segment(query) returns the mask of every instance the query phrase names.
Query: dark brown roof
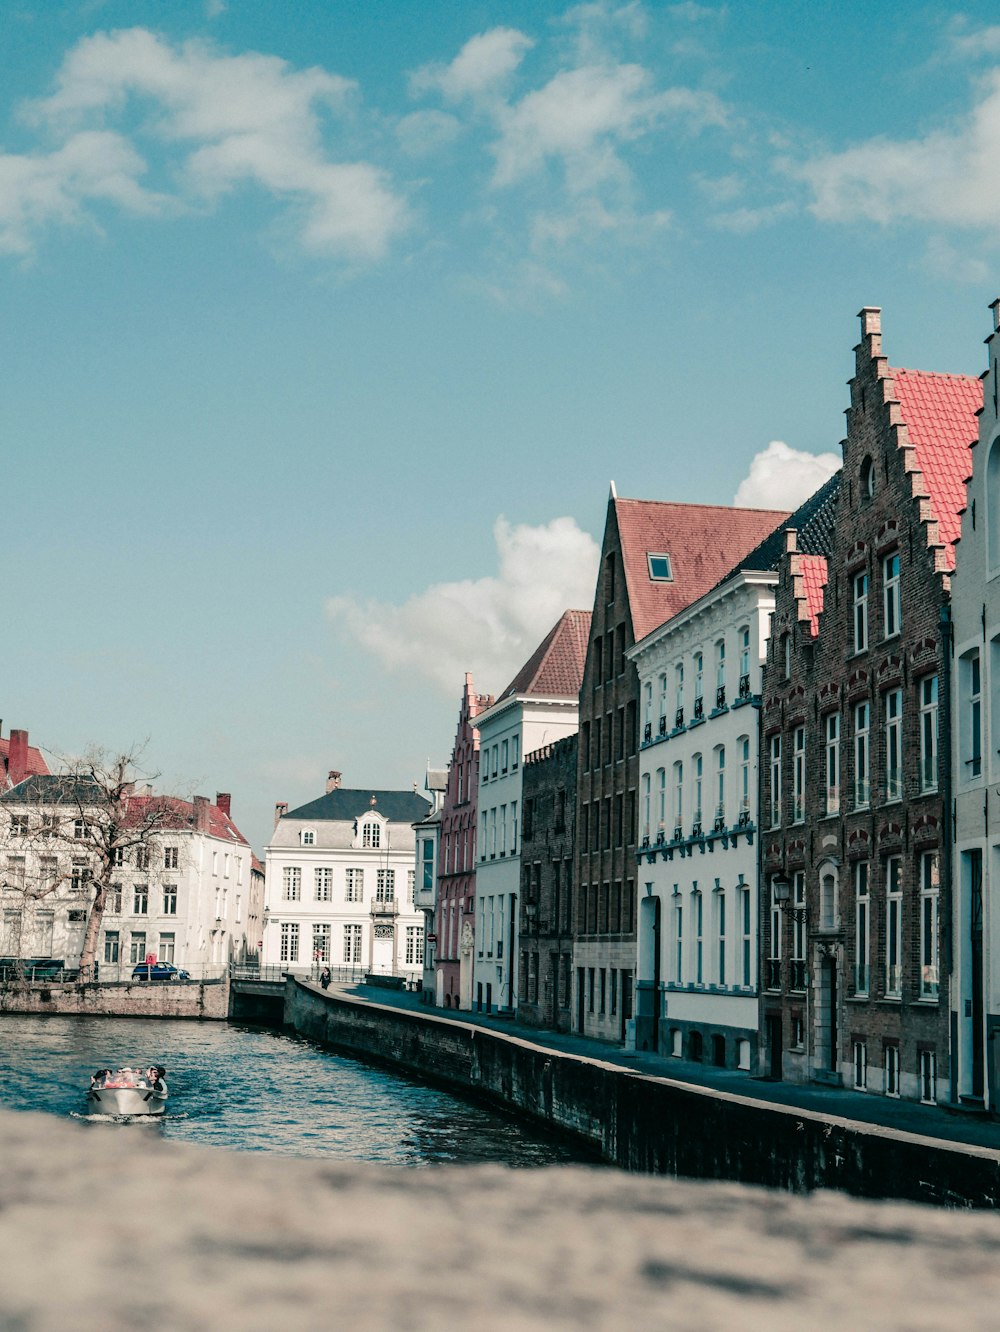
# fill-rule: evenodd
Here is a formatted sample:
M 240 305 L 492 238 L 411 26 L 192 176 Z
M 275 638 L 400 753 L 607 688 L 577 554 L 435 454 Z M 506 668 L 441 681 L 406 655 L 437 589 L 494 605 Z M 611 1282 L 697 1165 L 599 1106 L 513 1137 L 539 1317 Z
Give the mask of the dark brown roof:
M 788 516 L 788 512 L 617 498 L 613 498 L 636 643 L 717 584 L 748 553 Z M 651 581 L 647 554 L 665 554 L 670 556 L 672 581 Z
M 590 611 L 570 610 L 565 612 L 508 686 L 499 696 L 498 700 L 517 694 L 540 697 L 578 697 L 581 685 L 590 631 L 591 615 Z

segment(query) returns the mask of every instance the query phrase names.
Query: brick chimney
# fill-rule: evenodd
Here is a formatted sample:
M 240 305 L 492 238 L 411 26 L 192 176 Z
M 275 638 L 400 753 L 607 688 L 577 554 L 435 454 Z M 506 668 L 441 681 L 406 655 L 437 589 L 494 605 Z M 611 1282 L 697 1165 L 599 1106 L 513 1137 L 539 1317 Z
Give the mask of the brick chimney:
M 28 775 L 28 731 L 11 729 L 8 745 L 8 777 L 11 785 L 16 785 L 25 779 Z
M 275 807 L 275 814 L 274 819 L 275 827 L 277 827 L 279 821 L 288 811 L 288 802 L 276 802 Z
M 215 804 L 228 818 L 231 814 L 231 793 L 217 793 Z
M 209 810 L 210 802 L 207 797 L 195 795 L 193 800 L 194 810 L 194 824 L 196 832 L 207 832 L 209 829 Z
M 329 793 L 341 787 L 341 782 L 342 776 L 341 771 L 329 770 L 326 785 L 326 793 Z

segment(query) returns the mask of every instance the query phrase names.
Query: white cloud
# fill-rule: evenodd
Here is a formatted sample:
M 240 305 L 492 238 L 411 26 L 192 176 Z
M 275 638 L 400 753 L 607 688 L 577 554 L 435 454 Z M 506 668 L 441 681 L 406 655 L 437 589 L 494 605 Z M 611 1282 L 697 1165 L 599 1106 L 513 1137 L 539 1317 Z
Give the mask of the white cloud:
M 1000 54 L 1000 25 L 989 25 L 971 30 L 963 18 L 956 18 L 953 23 L 949 43 L 950 54 L 963 59 L 979 59 L 988 58 Z
M 599 553 L 596 542 L 569 517 L 558 518 L 540 527 L 513 526 L 500 516 L 494 525 L 499 567 L 496 576 L 435 584 L 398 605 L 341 596 L 328 600 L 327 612 L 385 667 L 396 672 L 418 672 L 452 695 L 461 687 L 464 671 L 472 671 L 477 687 L 495 692 L 505 686 L 565 610 L 592 606 Z
M 403 118 L 395 125 L 395 131 L 401 147 L 409 156 L 416 158 L 428 156 L 451 144 L 461 135 L 462 125 L 456 117 L 435 109 L 427 109 L 411 113 Z
M 1000 201 L 1000 70 L 994 70 L 980 83 L 980 98 L 963 122 L 949 129 L 935 129 L 923 137 L 904 140 L 874 138 L 841 152 L 826 154 L 800 165 L 785 168 L 806 181 L 813 191 L 812 211 L 823 220 L 851 221 L 863 218 L 886 224 L 904 219 L 994 229 Z
M 752 459 L 748 475 L 738 487 L 733 502 L 736 507 L 794 510 L 825 483 L 841 466 L 841 458 L 835 453 L 813 454 L 793 448 L 781 441 L 773 441 Z
M 941 236 L 932 236 L 927 243 L 922 260 L 923 269 L 936 279 L 983 287 L 989 282 L 992 268 L 983 260 L 964 249 L 957 248 Z
M 439 90 L 448 101 L 458 102 L 466 98 L 479 99 L 493 97 L 501 91 L 534 43 L 527 35 L 515 29 L 499 27 L 477 35 L 466 42 L 456 57 L 448 64 L 433 63 L 416 70 L 410 77 L 411 92 L 421 93 L 431 90 Z
M 174 46 L 147 30 L 138 28 L 84 38 L 68 53 L 58 73 L 55 93 L 25 106 L 24 119 L 69 142 L 83 131 L 104 130 L 110 118 L 135 110 L 145 115 L 136 134 L 181 153 L 173 164 L 183 182 L 181 197 L 211 202 L 241 185 L 253 185 L 279 199 L 295 213 L 300 243 L 308 249 L 353 258 L 377 259 L 407 223 L 407 208 L 380 169 L 366 162 L 332 162 L 323 145 L 324 115 L 347 110 L 355 84 L 319 68 L 296 70 L 281 58 L 253 52 L 231 57 L 203 41 Z M 8 180 L 0 211 L 19 212 L 18 180 Z M 143 164 L 133 140 L 132 180 L 140 174 Z
M 738 234 L 747 234 L 781 219 L 795 210 L 795 205 L 790 201 L 783 201 L 779 203 L 752 208 L 743 207 L 719 213 L 712 218 L 713 225 L 719 229 Z

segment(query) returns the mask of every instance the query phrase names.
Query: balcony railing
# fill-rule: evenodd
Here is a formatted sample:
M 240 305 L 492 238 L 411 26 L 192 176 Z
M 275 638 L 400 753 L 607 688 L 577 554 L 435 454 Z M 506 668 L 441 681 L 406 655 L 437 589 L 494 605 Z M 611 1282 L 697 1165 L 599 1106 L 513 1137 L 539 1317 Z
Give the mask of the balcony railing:
M 694 720 L 699 720 L 703 718 L 704 714 L 704 703 L 702 695 L 694 698 L 693 711 Z
M 714 831 L 719 832 L 723 831 L 725 827 L 725 813 L 724 806 L 721 804 L 716 807 L 714 823 Z
M 375 897 L 371 903 L 371 915 L 397 915 L 399 910 L 398 902 L 395 897 Z
M 643 736 L 643 742 L 648 743 L 652 738 L 652 723 L 647 721 L 644 725 Z
M 749 674 L 744 674 L 739 677 L 738 695 L 741 700 L 749 699 L 750 695 L 750 678 Z
M 807 976 L 805 959 L 792 959 L 790 965 L 790 989 L 798 991 L 804 991 L 806 987 Z
M 723 709 L 726 705 L 726 689 L 725 685 L 720 685 L 716 691 L 716 709 Z
M 667 718 L 665 714 L 659 717 L 658 730 L 658 734 L 662 737 L 666 735 L 667 731 Z
M 675 712 L 675 727 L 678 728 L 684 726 L 684 711 L 683 707 L 678 707 Z
M 766 988 L 773 990 L 779 990 L 781 987 L 781 960 L 776 958 L 771 958 L 766 960 Z

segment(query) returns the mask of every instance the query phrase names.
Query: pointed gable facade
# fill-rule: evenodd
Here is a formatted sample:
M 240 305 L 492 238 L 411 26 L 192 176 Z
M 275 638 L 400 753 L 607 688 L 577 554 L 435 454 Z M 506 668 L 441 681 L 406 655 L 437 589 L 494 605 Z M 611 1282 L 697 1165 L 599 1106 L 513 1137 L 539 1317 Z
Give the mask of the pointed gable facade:
M 765 672 L 762 724 L 761 1048 L 763 1070 L 776 1078 L 818 1081 L 926 1101 L 949 1100 L 948 959 L 941 939 L 950 901 L 947 831 L 950 772 L 944 723 L 950 657 L 946 629 L 954 551 L 981 389 L 970 377 L 890 369 L 883 351 L 879 310 L 862 310 L 834 531 L 826 559 L 801 551 L 791 532 L 780 573 Z

